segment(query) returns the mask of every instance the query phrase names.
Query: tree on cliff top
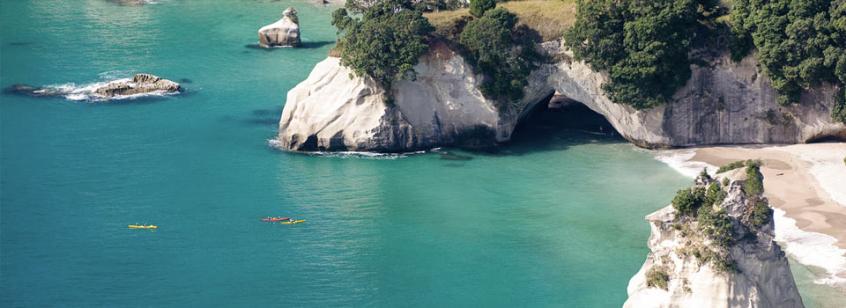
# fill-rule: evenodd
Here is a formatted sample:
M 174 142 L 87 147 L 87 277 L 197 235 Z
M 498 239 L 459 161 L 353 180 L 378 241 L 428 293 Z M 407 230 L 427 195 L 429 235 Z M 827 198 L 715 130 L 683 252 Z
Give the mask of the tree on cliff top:
M 493 9 L 496 5 L 496 0 L 470 0 L 470 6 L 469 10 L 471 15 L 478 18 L 483 16 L 486 11 Z
M 688 57 L 695 36 L 702 25 L 717 18 L 714 0 L 579 0 L 575 25 L 565 35 L 566 44 L 572 48 L 577 59 L 584 60 L 595 69 L 609 72 L 610 81 L 603 89 L 613 102 L 628 104 L 638 109 L 650 108 L 668 102 L 676 90 L 686 82 L 690 76 L 691 61 Z
M 837 84 L 843 89 L 846 84 L 846 0 L 774 0 L 770 1 L 750 0 L 734 0 L 732 7 L 731 19 L 733 26 L 733 30 L 740 39 L 744 39 L 755 44 L 745 43 L 740 46 L 755 47 L 758 51 L 756 55 L 773 86 L 779 92 L 778 102 L 785 105 L 799 102 L 802 91 L 825 82 Z M 846 122 L 846 114 L 839 113 L 837 108 L 833 114 L 835 119 Z M 839 93 L 835 104 L 842 110 L 846 104 Z M 744 56 L 750 48 L 732 51 L 737 56 Z
M 485 11 L 484 15 L 467 23 L 460 35 L 459 42 L 465 50 L 468 60 L 474 67 L 485 76 L 480 88 L 485 96 L 496 101 L 497 106 L 501 111 L 510 108 L 509 102 L 523 97 L 523 87 L 528 83 L 527 78 L 536 65 L 532 62 L 537 56 L 529 41 L 525 40 L 526 36 L 517 25 L 518 17 L 514 14 L 502 8 L 496 8 Z
M 372 77 L 384 88 L 390 98 L 391 89 L 395 80 L 403 78 L 414 78 L 413 67 L 421 56 L 428 50 L 427 37 L 434 29 L 420 11 L 416 10 L 410 0 L 384 0 L 372 4 L 365 8 L 342 8 L 334 11 L 332 23 L 339 31 L 338 47 L 340 51 L 342 64 L 352 69 L 356 75 Z M 355 12 L 361 10 L 361 17 L 352 17 L 348 12 Z

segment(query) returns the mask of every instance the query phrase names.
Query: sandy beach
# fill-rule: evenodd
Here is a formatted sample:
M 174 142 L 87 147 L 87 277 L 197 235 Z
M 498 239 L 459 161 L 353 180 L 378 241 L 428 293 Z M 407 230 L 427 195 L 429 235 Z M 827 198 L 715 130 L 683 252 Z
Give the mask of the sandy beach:
M 718 167 L 738 160 L 757 159 L 763 162 L 761 170 L 764 175 L 765 193 L 775 211 L 777 239 L 788 254 L 802 264 L 823 269 L 819 282 L 837 286 L 841 288 L 846 287 L 846 165 L 843 160 L 846 155 L 846 143 L 818 143 L 781 146 L 765 146 L 747 147 L 731 146 L 662 151 L 657 155 L 659 159 L 687 175 L 695 174 L 704 167 L 709 166 L 712 173 Z

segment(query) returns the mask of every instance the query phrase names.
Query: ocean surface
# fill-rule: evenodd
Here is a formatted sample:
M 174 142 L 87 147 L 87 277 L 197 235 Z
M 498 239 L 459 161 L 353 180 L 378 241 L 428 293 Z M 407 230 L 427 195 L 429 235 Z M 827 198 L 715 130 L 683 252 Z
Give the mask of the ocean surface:
M 618 307 L 625 301 L 627 282 L 645 260 L 649 227 L 642 217 L 668 203 L 677 189 L 687 186 L 691 180 L 618 138 L 559 129 L 527 129 L 516 141 L 493 152 L 474 153 L 445 149 L 418 154 L 381 156 L 348 154 L 312 155 L 285 153 L 270 146 L 287 92 L 324 58 L 334 43 L 335 29 L 330 24 L 331 9 L 305 1 L 190 1 L 162 0 L 147 6 L 123 6 L 107 0 L 41 1 L 0 0 L 0 87 L 19 83 L 79 87 L 147 71 L 183 83 L 186 94 L 102 103 L 0 94 L 0 306 L 320 306 L 407 306 L 498 307 L 531 306 Z M 257 28 L 276 21 L 285 7 L 297 7 L 305 48 L 264 50 L 254 48 Z M 306 223 L 294 225 L 263 223 L 261 217 L 279 215 L 307 219 Z M 135 223 L 159 225 L 156 231 L 126 229 Z

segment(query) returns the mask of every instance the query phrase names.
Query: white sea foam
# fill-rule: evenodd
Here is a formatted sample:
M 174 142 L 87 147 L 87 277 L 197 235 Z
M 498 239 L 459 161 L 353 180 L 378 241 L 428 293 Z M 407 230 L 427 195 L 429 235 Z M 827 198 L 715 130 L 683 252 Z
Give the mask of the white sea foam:
M 846 155 L 846 151 L 842 151 L 832 150 L 828 148 L 820 148 L 826 144 L 813 144 L 809 145 L 799 145 L 788 147 L 785 150 L 795 154 L 805 161 L 811 164 L 809 171 L 832 200 L 843 206 L 846 206 L 846 165 L 843 160 Z
M 325 157 L 348 158 L 382 159 L 392 159 L 403 158 L 407 157 L 411 155 L 422 154 L 426 151 L 421 151 L 398 153 L 378 153 L 372 152 L 350 151 L 340 151 L 336 152 L 322 151 L 316 151 L 314 152 L 306 152 L 306 154 Z
M 130 82 L 131 78 L 122 78 L 108 81 L 97 82 L 80 85 L 73 83 L 50 85 L 35 91 L 35 93 L 45 95 L 52 95 L 61 96 L 68 100 L 75 101 L 82 101 L 99 102 L 113 100 L 129 100 L 153 96 L 165 96 L 174 94 L 163 90 L 131 95 L 118 95 L 111 97 L 102 96 L 95 93 L 96 89 L 112 82 Z M 106 72 L 101 76 L 110 76 L 112 72 Z
M 799 263 L 820 268 L 826 271 L 826 276 L 815 280 L 814 282 L 819 284 L 840 285 L 846 284 L 846 278 L 838 276 L 846 273 L 846 250 L 838 248 L 835 244 L 837 240 L 829 235 L 813 232 L 804 231 L 798 228 L 795 220 L 786 216 L 784 211 L 774 208 L 775 234 L 775 239 L 789 255 L 795 259 Z
M 709 174 L 714 175 L 718 168 L 712 165 L 702 162 L 690 160 L 697 154 L 694 149 L 686 149 L 684 150 L 659 150 L 653 152 L 653 156 L 658 160 L 666 164 L 681 174 L 694 179 L 704 168 L 707 168 Z

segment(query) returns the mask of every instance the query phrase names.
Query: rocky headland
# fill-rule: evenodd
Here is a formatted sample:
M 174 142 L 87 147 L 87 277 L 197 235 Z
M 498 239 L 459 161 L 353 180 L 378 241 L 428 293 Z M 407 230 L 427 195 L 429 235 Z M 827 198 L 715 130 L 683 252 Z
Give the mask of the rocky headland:
M 484 97 L 479 88 L 482 79 L 459 53 L 442 44 L 435 43 L 415 67 L 417 79 L 399 81 L 389 90 L 394 98 L 391 106 L 385 103 L 385 90 L 367 77 L 352 77 L 351 70 L 341 65 L 339 58 L 330 57 L 318 64 L 307 79 L 289 91 L 279 126 L 278 143 L 283 149 L 299 151 L 322 150 L 344 150 L 401 152 L 444 146 L 488 146 L 508 141 L 515 128 L 536 104 L 547 103 L 550 96 L 583 104 L 606 119 L 624 138 L 641 147 L 656 148 L 717 144 L 803 143 L 825 138 L 846 139 L 846 125 L 833 120 L 831 116 L 836 88 L 827 84 L 803 93 L 800 103 L 786 106 L 779 105 L 770 80 L 761 72 L 753 54 L 736 63 L 727 54 L 708 56 L 706 60 L 692 66 L 692 76 L 667 105 L 640 110 L 613 102 L 603 93 L 602 85 L 608 81 L 607 74 L 592 70 L 587 63 L 572 60 L 572 55 L 559 40 L 542 44 L 543 53 L 555 60 L 542 65 L 531 74 L 522 99 L 511 102 L 507 111 L 496 108 L 494 102 Z
M 693 187 L 679 192 L 672 204 L 647 216 L 652 232 L 648 242 L 650 252 L 643 266 L 631 280 L 628 287 L 629 297 L 623 307 L 804 307 L 785 254 L 774 240 L 774 225 L 772 211 L 768 205 L 768 199 L 763 196 L 763 178 L 756 164 L 750 161 L 744 166 L 718 174 L 714 179 L 706 174 L 698 176 Z

